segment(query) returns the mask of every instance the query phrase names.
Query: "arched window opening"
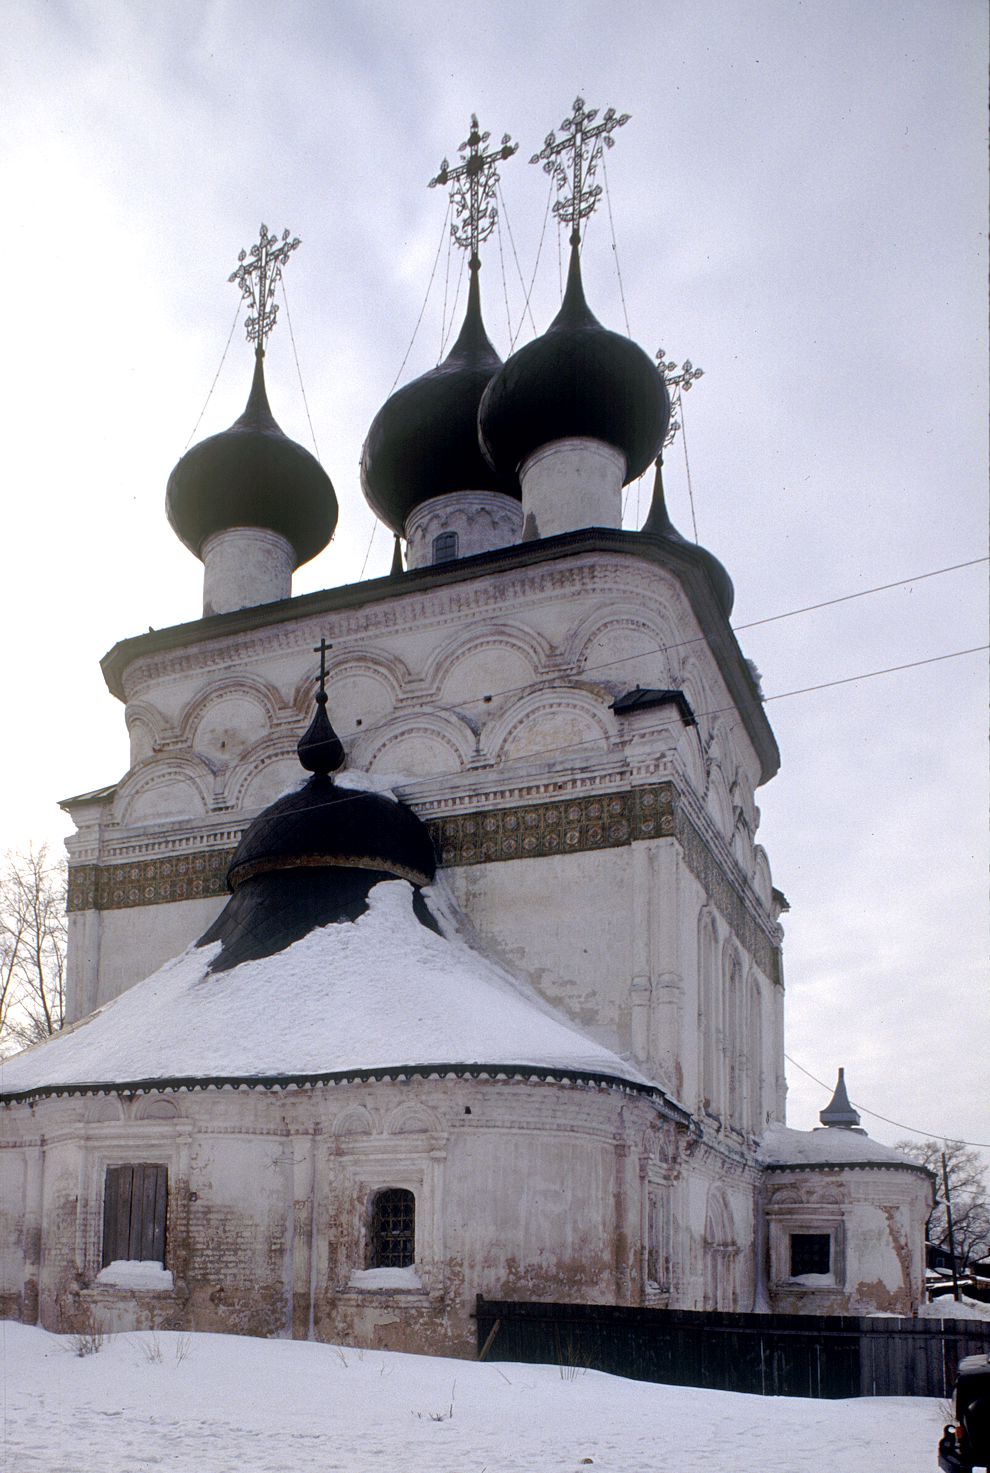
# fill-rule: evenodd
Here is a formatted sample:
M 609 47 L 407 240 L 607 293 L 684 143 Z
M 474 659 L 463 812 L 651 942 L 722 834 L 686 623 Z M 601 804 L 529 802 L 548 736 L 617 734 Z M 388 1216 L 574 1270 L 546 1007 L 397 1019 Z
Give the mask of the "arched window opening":
M 434 564 L 456 559 L 458 555 L 458 533 L 451 531 L 447 531 L 434 538 L 432 549 L 432 560 Z
M 367 1262 L 368 1268 L 402 1268 L 411 1266 L 415 1259 L 415 1198 L 411 1190 L 390 1188 L 378 1192 L 372 1200 Z

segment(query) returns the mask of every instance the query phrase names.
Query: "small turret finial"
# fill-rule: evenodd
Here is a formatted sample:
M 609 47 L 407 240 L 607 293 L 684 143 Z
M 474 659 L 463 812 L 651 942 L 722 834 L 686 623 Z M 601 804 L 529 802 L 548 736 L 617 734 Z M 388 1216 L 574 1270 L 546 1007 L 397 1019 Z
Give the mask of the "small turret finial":
M 819 1118 L 823 1126 L 850 1130 L 856 1130 L 860 1125 L 860 1116 L 849 1100 L 844 1078 L 844 1068 L 839 1067 L 838 1078 L 832 1098 L 827 1107 L 819 1112 Z
M 518 143 L 512 143 L 509 134 L 504 134 L 498 147 L 486 153 L 484 147 L 491 137 L 490 131 L 481 132 L 477 116 L 472 113 L 468 138 L 458 146 L 463 161 L 452 168 L 444 157 L 437 175 L 429 181 L 429 188 L 450 184 L 450 199 L 454 215 L 450 230 L 451 236 L 457 245 L 470 251 L 469 267 L 475 274 L 480 268 L 479 246 L 491 234 L 498 219 L 495 199 L 498 177 L 497 163 L 508 158 L 518 150 Z
M 259 233 L 259 240 L 248 250 L 242 249 L 238 256 L 239 265 L 228 279 L 231 283 L 237 283 L 243 298 L 253 311 L 246 321 L 247 340 L 255 343 L 257 355 L 263 356 L 267 339 L 275 324 L 278 308 L 274 300 L 274 290 L 281 279 L 282 269 L 291 254 L 301 243 L 298 237 L 291 238 L 288 229 L 284 230 L 280 241 L 262 222 Z
M 552 208 L 557 220 L 570 225 L 570 245 L 575 248 L 579 247 L 581 222 L 593 213 L 602 193 L 602 187 L 593 181 L 605 148 L 614 147 L 613 132 L 630 120 L 628 114 L 617 115 L 614 108 L 608 108 L 597 126 L 590 126 L 598 114 L 598 109 L 585 109 L 584 99 L 579 96 L 574 100 L 572 116 L 563 120 L 560 126 L 564 136 L 559 139 L 552 130 L 547 136 L 542 149 L 529 160 L 531 164 L 543 162 L 544 171 L 554 179 L 559 192 L 571 188 L 570 196 L 562 192 Z
M 301 764 L 305 769 L 321 776 L 326 776 L 342 767 L 345 760 L 344 749 L 327 715 L 326 708 L 328 699 L 326 691 L 326 653 L 331 647 L 322 636 L 320 645 L 314 648 L 314 653 L 320 653 L 320 673 L 318 679 L 318 689 L 315 696 L 316 710 L 309 726 L 297 745 L 297 752 Z

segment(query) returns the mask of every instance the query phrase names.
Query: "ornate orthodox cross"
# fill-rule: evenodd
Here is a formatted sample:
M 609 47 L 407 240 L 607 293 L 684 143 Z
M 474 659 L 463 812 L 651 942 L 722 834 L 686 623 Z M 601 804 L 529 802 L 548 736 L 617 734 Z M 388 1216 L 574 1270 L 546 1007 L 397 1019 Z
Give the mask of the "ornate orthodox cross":
M 570 243 L 577 246 L 580 242 L 580 223 L 594 212 L 602 192 L 601 186 L 594 183 L 595 173 L 604 149 L 614 147 L 613 132 L 629 120 L 629 114 L 617 115 L 614 108 L 608 108 L 595 127 L 590 126 L 599 113 L 597 109 L 586 110 L 583 98 L 577 97 L 574 102 L 572 116 L 561 123 L 564 136 L 558 140 L 555 132 L 548 133 L 542 150 L 530 159 L 531 165 L 543 161 L 544 171 L 553 178 L 559 191 L 571 188 L 571 195 L 562 194 L 554 204 L 554 213 L 560 221 L 571 224 Z
M 473 271 L 480 268 L 479 246 L 493 231 L 497 218 L 495 196 L 498 177 L 497 162 L 508 158 L 517 151 L 519 144 L 511 142 L 509 134 L 504 134 L 499 147 L 487 153 L 483 150 L 491 136 L 490 131 L 480 132 L 477 116 L 472 113 L 469 137 L 457 148 L 463 160 L 452 168 L 447 158 L 443 159 L 438 174 L 429 181 L 429 188 L 451 184 L 450 199 L 456 217 L 451 225 L 451 236 L 460 247 L 470 250 L 469 266 Z
M 281 278 L 282 268 L 291 254 L 301 243 L 298 237 L 289 240 L 289 231 L 285 229 L 280 240 L 262 223 L 260 227 L 259 241 L 251 247 L 250 254 L 243 248 L 238 254 L 239 265 L 227 280 L 238 283 L 243 299 L 251 306 L 253 314 L 246 319 L 247 338 L 256 344 L 259 351 L 263 353 L 266 341 L 275 324 L 278 307 L 274 300 L 274 290 Z
M 665 350 L 661 347 L 656 354 L 659 371 L 667 386 L 671 401 L 671 418 L 662 448 L 667 449 L 673 442 L 682 426 L 680 418 L 682 392 L 689 391 L 694 382 L 704 375 L 704 369 L 695 367 L 689 359 L 684 361 L 680 366 L 673 361 L 665 361 Z

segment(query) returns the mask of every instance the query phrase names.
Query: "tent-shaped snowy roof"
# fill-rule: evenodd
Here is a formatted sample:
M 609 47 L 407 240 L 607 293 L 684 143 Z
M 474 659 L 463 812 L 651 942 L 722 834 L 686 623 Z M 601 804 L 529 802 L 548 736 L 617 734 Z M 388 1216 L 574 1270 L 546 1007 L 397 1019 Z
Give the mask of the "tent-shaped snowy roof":
M 473 1071 L 473 1065 L 536 1075 L 590 1076 L 651 1093 L 678 1119 L 688 1115 L 626 1061 L 583 1035 L 501 967 L 484 957 L 457 934 L 457 913 L 440 891 L 427 892 L 442 935 L 428 929 L 413 913 L 411 885 L 398 879 L 372 888 L 367 912 L 355 921 L 321 926 L 281 952 L 212 974 L 207 970 L 219 944 L 193 947 L 71 1029 L 0 1064 L 0 1097 L 152 1084 L 198 1086 L 223 1081 L 305 1081 L 307 1077 L 363 1075 L 436 1066 Z
M 816 1128 L 810 1131 L 800 1131 L 775 1123 L 767 1129 L 761 1140 L 758 1155 L 759 1165 L 766 1167 L 788 1167 L 822 1169 L 832 1166 L 892 1166 L 924 1171 L 925 1169 L 899 1152 L 875 1141 L 864 1133 L 844 1129 Z

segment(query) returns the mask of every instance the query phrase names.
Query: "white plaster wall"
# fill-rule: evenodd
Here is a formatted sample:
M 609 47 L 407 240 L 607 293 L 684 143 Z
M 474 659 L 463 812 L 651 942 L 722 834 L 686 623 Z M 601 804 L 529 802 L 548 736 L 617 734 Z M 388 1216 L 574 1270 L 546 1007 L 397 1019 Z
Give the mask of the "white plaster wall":
M 557 1085 L 413 1080 L 405 1084 L 380 1082 L 278 1094 L 210 1091 L 128 1100 L 75 1098 L 8 1107 L 10 1148 L 0 1153 L 8 1257 L 3 1285 L 8 1313 L 25 1313 L 24 1279 L 33 1274 L 41 1295 L 33 1301 L 45 1327 L 66 1330 L 90 1321 L 112 1330 L 152 1326 L 300 1337 L 472 1354 L 474 1295 L 643 1303 L 644 1199 L 650 1159 L 645 1141 L 666 1138 L 665 1153 L 675 1162 L 684 1133 L 660 1122 L 650 1101 L 613 1092 Z M 169 1192 L 166 1261 L 175 1283 L 166 1293 L 139 1293 L 100 1285 L 103 1186 L 108 1165 L 157 1160 L 168 1169 Z M 404 1185 L 416 1193 L 416 1290 L 363 1290 L 351 1276 L 365 1265 L 366 1208 L 373 1190 Z M 44 1229 L 32 1252 L 24 1225 L 32 1216 Z
M 269 530 L 256 527 L 237 527 L 214 533 L 204 541 L 201 552 L 204 568 L 203 617 L 280 600 L 291 596 L 291 576 L 296 563 L 295 552 L 288 540 Z
M 409 570 L 431 565 L 434 561 L 433 553 L 434 539 L 446 532 L 457 533 L 457 557 L 462 558 L 516 543 L 520 540 L 523 517 L 520 503 L 507 495 L 491 491 L 464 490 L 429 498 L 410 513 L 405 523 L 406 563 Z
M 520 469 L 523 505 L 523 540 L 543 538 L 586 527 L 618 528 L 621 524 L 621 503 L 625 456 L 614 447 L 595 439 L 573 437 L 550 442 L 531 454 Z
M 637 684 L 683 686 L 701 713 L 732 704 L 676 578 L 636 559 L 588 556 L 436 588 L 385 603 L 294 620 L 139 659 L 126 670 L 127 710 L 138 760 L 94 820 L 93 805 L 79 807 L 80 833 L 68 844 L 74 862 L 131 864 L 235 845 L 246 821 L 299 777 L 293 747 L 309 715 L 319 637 L 330 639 L 330 712 L 355 764 L 396 777 L 400 794 L 425 817 L 592 794 L 670 779 L 691 803 L 692 816 L 745 889 L 749 882 L 739 851 L 734 804 L 755 823 L 756 756 L 739 721 L 702 716 L 692 729 L 668 706 L 619 720 L 609 708 L 615 696 Z M 702 891 L 666 846 L 637 846 L 471 867 L 452 877 L 459 898 L 476 927 L 603 1042 L 646 1060 L 668 1089 L 696 1103 L 696 925 Z M 73 920 L 71 1015 L 117 994 L 201 934 L 224 902 L 218 899 L 136 907 Z M 779 1026 L 765 1027 L 766 1046 L 780 1052 Z M 782 1065 L 776 1057 L 767 1072 L 782 1081 Z M 711 802 L 709 790 L 736 797 Z M 766 1007 L 779 1004 L 766 987 Z
M 167 961 L 176 956 L 207 930 L 226 902 L 226 896 L 105 911 L 100 914 L 103 964 L 99 978 L 96 1006 L 101 1006 L 156 970 Z
M 769 1289 L 773 1308 L 785 1313 L 912 1314 L 924 1297 L 924 1259 L 925 1227 L 932 1200 L 932 1187 L 921 1173 L 878 1167 L 841 1167 L 820 1171 L 796 1169 L 767 1173 L 766 1186 L 770 1260 Z M 832 1232 L 832 1275 L 790 1278 L 789 1234 Z

